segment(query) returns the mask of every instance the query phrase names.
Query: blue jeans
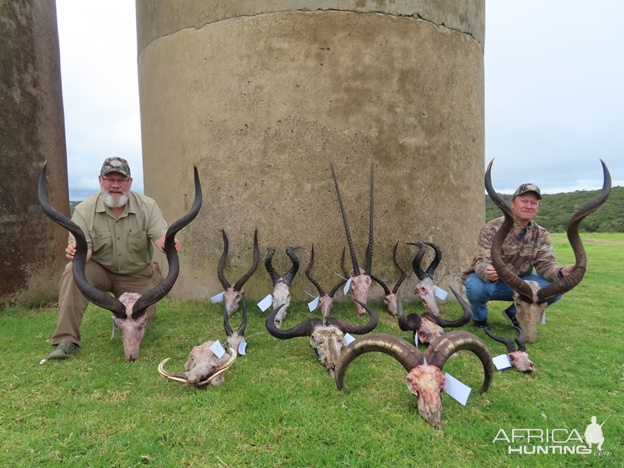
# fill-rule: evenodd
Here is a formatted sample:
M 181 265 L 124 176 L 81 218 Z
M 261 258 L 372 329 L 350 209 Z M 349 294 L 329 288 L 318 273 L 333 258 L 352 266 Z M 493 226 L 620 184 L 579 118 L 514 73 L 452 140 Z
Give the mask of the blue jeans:
M 487 319 L 488 315 L 488 310 L 487 305 L 488 301 L 513 301 L 513 290 L 505 283 L 499 280 L 497 283 L 493 284 L 485 282 L 479 278 L 477 274 L 473 273 L 467 279 L 465 283 L 466 291 L 466 296 L 471 305 L 470 306 L 473 320 L 482 321 Z M 542 288 L 552 283 L 536 274 L 527 274 L 519 277 L 524 280 L 537 281 Z M 563 297 L 560 295 L 547 300 L 547 306 L 560 300 Z M 511 305 L 510 312 L 514 316 L 516 313 L 515 305 Z

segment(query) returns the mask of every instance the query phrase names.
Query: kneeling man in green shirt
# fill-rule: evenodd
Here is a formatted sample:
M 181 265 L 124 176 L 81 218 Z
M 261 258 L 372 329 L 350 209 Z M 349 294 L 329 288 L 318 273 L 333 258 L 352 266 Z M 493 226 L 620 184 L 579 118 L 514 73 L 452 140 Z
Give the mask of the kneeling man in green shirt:
M 89 197 L 76 206 L 72 219 L 84 232 L 88 243 L 88 249 L 85 273 L 90 284 L 105 292 L 112 292 L 117 298 L 125 292 L 145 293 L 153 287 L 152 282 L 153 269 L 152 265 L 153 245 L 163 252 L 167 225 L 161 211 L 154 200 L 131 190 L 132 181 L 129 163 L 124 158 L 112 157 L 104 161 L 99 178 L 100 192 Z M 66 266 L 61 278 L 57 328 L 50 343 L 57 348 L 48 355 L 48 359 L 65 359 L 76 353 L 81 343 L 80 326 L 88 301 L 76 286 L 73 278 L 72 263 L 76 250 L 75 239 L 70 235 L 65 257 L 71 261 Z M 156 303 L 147 309 L 147 328 L 152 325 L 156 312 Z M 180 243 L 176 238 L 175 243 L 176 250 L 180 251 Z

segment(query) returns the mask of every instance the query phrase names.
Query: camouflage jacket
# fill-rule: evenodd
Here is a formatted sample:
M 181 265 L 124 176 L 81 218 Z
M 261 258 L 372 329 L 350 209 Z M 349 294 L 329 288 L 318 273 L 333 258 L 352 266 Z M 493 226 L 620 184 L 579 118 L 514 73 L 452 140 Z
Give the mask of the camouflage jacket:
M 531 220 L 526 228 L 524 236 L 519 240 L 519 236 L 524 229 L 516 223 L 505 240 L 501 250 L 502 258 L 509 270 L 519 276 L 530 274 L 535 269 L 537 274 L 550 281 L 556 281 L 561 266 L 556 260 L 548 231 Z M 492 242 L 496 233 L 502 224 L 504 217 L 500 217 L 486 223 L 479 234 L 478 245 L 478 252 L 468 270 L 463 273 L 462 278 L 463 283 L 474 272 L 484 281 L 489 282 L 484 273 L 487 266 L 491 265 L 490 251 Z

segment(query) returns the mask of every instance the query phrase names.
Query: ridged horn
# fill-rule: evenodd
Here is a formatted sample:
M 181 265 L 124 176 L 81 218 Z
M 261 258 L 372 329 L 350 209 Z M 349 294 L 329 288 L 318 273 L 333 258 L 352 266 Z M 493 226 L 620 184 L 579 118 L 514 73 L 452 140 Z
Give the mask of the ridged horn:
M 352 239 L 346 215 L 342 199 L 337 180 L 332 164 L 330 164 L 337 194 L 340 208 L 347 238 L 349 248 L 351 257 L 354 274 L 355 276 L 359 276 L 360 272 Z
M 482 393 L 486 392 L 492 381 L 494 373 L 493 364 L 490 352 L 485 343 L 478 337 L 468 332 L 462 331 L 453 331 L 442 335 L 435 339 L 430 345 L 425 354 L 425 359 L 428 364 L 435 365 L 442 370 L 449 357 L 456 352 L 463 350 L 467 350 L 473 352 L 481 361 L 484 371 L 484 382 L 478 393 Z
M 369 306 L 359 301 L 357 301 L 369 314 L 369 322 L 364 325 L 358 325 L 347 322 L 341 319 L 331 317 L 327 319 L 327 322 L 336 326 L 344 333 L 363 335 L 372 332 L 376 327 L 378 323 L 378 314 Z
M 419 251 L 412 261 L 412 267 L 414 272 L 417 276 L 420 281 L 424 280 L 427 276 L 427 273 L 421 268 L 421 263 L 426 251 L 426 245 L 422 243 L 406 243 L 409 245 L 413 245 L 419 248 Z
M 242 317 L 242 321 L 240 326 L 236 333 L 240 336 L 243 336 L 247 325 L 247 317 L 246 300 L 243 296 Z M 224 329 L 226 333 L 227 337 L 234 335 L 234 333 L 229 323 L 229 319 L 225 301 L 223 301 L 223 313 Z
M 440 327 L 445 328 L 456 328 L 461 327 L 465 325 L 470 321 L 472 314 L 470 307 L 466 301 L 451 287 L 451 290 L 462 307 L 464 312 L 461 318 L 457 320 L 452 321 L 448 321 L 429 313 L 422 314 L 429 317 L 437 323 Z
M 422 353 L 414 346 L 402 339 L 392 335 L 379 333 L 373 333 L 362 337 L 360 337 L 345 348 L 341 355 L 334 374 L 337 387 L 340 390 L 344 389 L 344 375 L 350 363 L 360 355 L 371 352 L 381 352 L 390 355 L 400 363 L 409 372 L 410 370 L 424 362 Z
M 365 274 L 369 276 L 371 275 L 373 252 L 374 235 L 373 230 L 373 223 L 374 201 L 374 167 L 371 163 L 371 175 L 370 190 L 369 213 L 369 239 L 366 251 L 366 257 Z
M 38 186 L 38 196 L 40 204 L 45 214 L 53 221 L 68 230 L 74 235 L 76 242 L 76 252 L 74 256 L 72 269 L 75 283 L 85 297 L 94 304 L 110 311 L 118 318 L 123 319 L 127 318 L 125 305 L 115 298 L 107 294 L 92 286 L 85 277 L 85 268 L 88 246 L 86 238 L 81 228 L 76 224 L 55 210 L 48 199 L 46 187 L 47 165 L 46 160 L 40 174 Z
M 300 263 L 298 258 L 294 252 L 302 247 L 288 247 L 286 250 L 287 255 L 290 259 L 292 263 L 292 268 L 288 271 L 284 277 L 284 281 L 289 287 L 292 282 L 300 267 Z
M 175 248 L 175 235 L 183 228 L 192 222 L 197 216 L 202 204 L 202 191 L 197 168 L 194 166 L 194 176 L 195 194 L 194 201 L 188 213 L 175 222 L 169 227 L 165 236 L 165 243 L 164 248 L 169 267 L 167 276 L 161 283 L 140 297 L 133 306 L 132 318 L 135 319 L 143 315 L 148 307 L 159 301 L 167 295 L 174 285 L 177 279 L 179 272 L 179 259 L 178 254 Z
M 260 257 L 258 243 L 258 234 L 256 229 L 254 233 L 253 259 L 253 263 L 249 271 L 238 280 L 233 287 L 234 291 L 240 291 L 244 285 L 255 272 L 258 266 Z
M 270 276 L 274 287 L 280 279 L 280 275 L 272 265 L 272 260 L 276 250 L 273 246 L 272 248 L 268 248 L 268 251 L 264 261 L 265 267 Z
M 510 338 L 502 337 L 495 335 L 491 332 L 487 326 L 483 328 L 484 332 L 491 338 L 496 341 L 502 343 L 506 346 L 508 354 L 509 353 L 516 351 L 516 349 L 514 343 Z
M 412 313 L 407 316 L 407 319 L 404 315 L 401 293 L 399 292 L 397 296 L 397 313 L 399 328 L 403 331 L 416 331 L 422 322 L 422 318 L 416 313 Z
M 283 303 L 269 314 L 266 319 L 266 327 L 270 334 L 276 338 L 285 340 L 297 337 L 311 336 L 313 331 L 316 326 L 322 323 L 321 319 L 316 318 L 305 321 L 296 326 L 291 329 L 287 330 L 278 329 L 274 323 L 275 316 L 284 305 Z

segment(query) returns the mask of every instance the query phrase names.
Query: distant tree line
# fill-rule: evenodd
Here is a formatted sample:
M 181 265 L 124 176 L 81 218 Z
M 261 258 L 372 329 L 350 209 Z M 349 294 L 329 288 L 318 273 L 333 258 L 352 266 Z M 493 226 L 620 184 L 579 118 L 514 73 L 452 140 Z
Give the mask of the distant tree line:
M 537 223 L 544 227 L 550 232 L 565 232 L 572 215 L 581 208 L 597 198 L 599 194 L 599 190 L 591 191 L 577 191 L 568 193 L 550 194 L 543 195 L 539 212 L 535 219 Z M 609 198 L 599 209 L 584 219 L 580 226 L 580 232 L 624 232 L 624 187 L 612 187 Z M 486 221 L 502 216 L 501 210 L 486 196 Z M 512 195 L 502 195 L 505 200 L 510 200 Z
M 550 194 L 543 195 L 542 202 L 538 215 L 535 219 L 537 223 L 544 227 L 551 232 L 565 232 L 572 215 L 582 207 L 597 198 L 599 190 L 592 191 L 577 191 L 568 193 Z M 612 187 L 609 198 L 605 204 L 585 219 L 580 226 L 580 232 L 624 232 L 624 187 Z M 486 196 L 486 221 L 502 216 L 500 209 Z M 75 207 L 81 201 L 70 201 L 70 207 L 72 215 Z M 511 200 L 512 194 L 501 194 L 506 201 Z

